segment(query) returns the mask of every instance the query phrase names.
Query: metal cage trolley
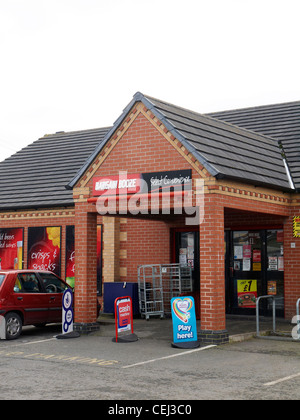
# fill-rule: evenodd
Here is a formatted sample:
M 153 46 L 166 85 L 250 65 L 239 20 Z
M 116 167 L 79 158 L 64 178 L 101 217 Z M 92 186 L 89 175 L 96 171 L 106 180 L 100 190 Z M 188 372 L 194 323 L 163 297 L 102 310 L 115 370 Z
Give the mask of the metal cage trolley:
M 191 267 L 178 264 L 156 264 L 152 265 L 143 265 L 138 267 L 138 282 L 140 315 L 148 320 L 150 316 L 158 315 L 162 318 L 166 315 L 171 314 L 171 299 L 184 293 L 192 291 L 192 278 Z
M 138 267 L 138 280 L 139 302 L 141 316 L 146 318 L 148 321 L 150 316 L 160 316 L 162 319 L 164 316 L 163 290 L 162 281 L 161 265 L 144 265 Z

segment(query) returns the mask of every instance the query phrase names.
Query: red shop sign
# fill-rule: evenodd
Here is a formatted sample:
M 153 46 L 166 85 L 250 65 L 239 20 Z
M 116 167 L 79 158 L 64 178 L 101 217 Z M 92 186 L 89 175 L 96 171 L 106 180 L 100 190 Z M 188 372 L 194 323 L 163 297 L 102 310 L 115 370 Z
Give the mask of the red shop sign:
M 141 174 L 127 174 L 123 176 L 121 175 L 110 176 L 104 177 L 95 177 L 93 180 L 93 196 L 101 196 L 102 194 L 111 195 L 115 195 L 120 194 L 120 195 L 129 193 L 130 194 L 138 193 L 140 190 L 140 184 Z

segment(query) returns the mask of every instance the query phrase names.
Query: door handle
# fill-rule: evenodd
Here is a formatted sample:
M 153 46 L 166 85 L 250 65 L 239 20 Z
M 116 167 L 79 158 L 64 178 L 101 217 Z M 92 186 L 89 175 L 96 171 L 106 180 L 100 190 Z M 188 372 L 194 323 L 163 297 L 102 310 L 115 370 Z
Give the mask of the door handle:
M 22 301 L 23 299 L 23 297 L 17 297 L 17 301 L 18 300 Z
M 49 300 L 55 300 L 55 297 L 53 296 L 49 298 L 51 299 Z

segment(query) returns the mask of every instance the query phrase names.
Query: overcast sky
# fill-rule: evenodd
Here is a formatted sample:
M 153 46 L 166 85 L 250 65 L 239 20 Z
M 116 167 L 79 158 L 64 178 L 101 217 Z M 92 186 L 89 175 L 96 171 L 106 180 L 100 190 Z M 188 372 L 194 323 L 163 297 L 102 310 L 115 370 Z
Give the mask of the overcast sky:
M 0 80 L 0 161 L 46 134 L 109 126 L 113 124 L 137 91 L 201 113 L 252 106 L 300 100 L 300 61 L 299 56 L 300 27 L 299 23 L 300 1 L 295 0 L 46 0 L 0 0 L 0 49 L 1 53 Z

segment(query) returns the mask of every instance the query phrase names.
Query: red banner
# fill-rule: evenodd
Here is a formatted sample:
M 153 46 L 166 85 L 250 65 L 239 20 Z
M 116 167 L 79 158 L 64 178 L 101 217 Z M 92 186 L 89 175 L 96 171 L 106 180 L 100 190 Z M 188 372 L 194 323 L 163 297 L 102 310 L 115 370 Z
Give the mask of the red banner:
M 22 263 L 23 259 L 23 228 L 14 228 L 10 229 L 0 229 L 0 269 L 22 269 L 23 265 Z
M 61 235 L 61 227 L 30 227 L 28 230 L 28 269 L 44 270 L 53 272 L 58 275 L 60 275 L 60 257 Z

